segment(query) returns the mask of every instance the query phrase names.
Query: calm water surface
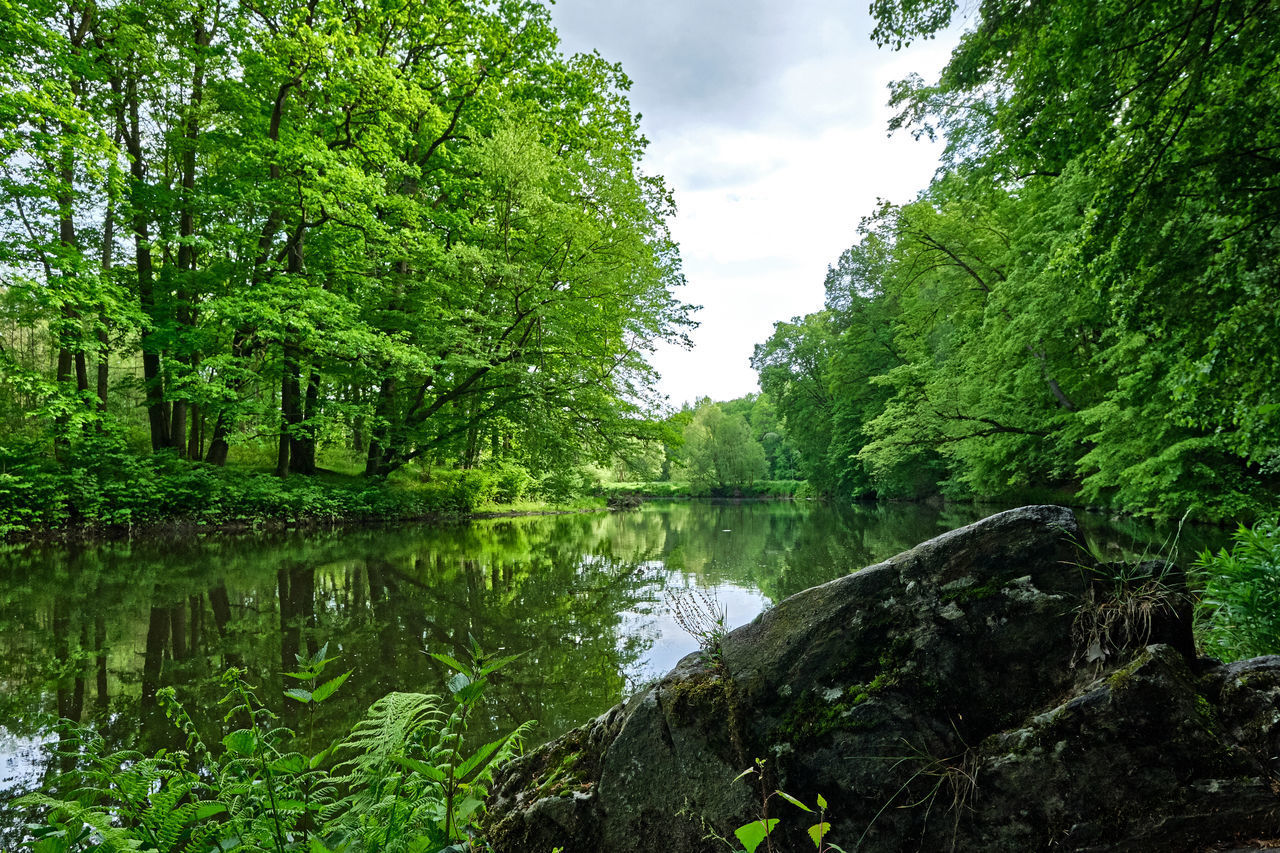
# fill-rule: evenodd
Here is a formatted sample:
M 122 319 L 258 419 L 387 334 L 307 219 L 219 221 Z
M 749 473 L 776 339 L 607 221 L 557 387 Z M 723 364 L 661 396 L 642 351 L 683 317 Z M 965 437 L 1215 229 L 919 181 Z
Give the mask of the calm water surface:
M 469 634 L 489 650 L 525 654 L 501 674 L 490 690 L 487 725 L 494 730 L 536 719 L 535 740 L 549 739 L 607 709 L 636 686 L 665 672 L 697 644 L 676 625 L 668 603 L 673 592 L 690 588 L 708 591 L 726 606 L 731 627 L 742 624 L 787 595 L 863 567 L 998 509 L 886 503 L 837 507 L 806 503 L 652 503 L 636 511 L 269 535 L 212 534 L 191 539 L 82 546 L 2 546 L 0 552 L 0 843 L 17 820 L 10 801 L 40 783 L 47 770 L 48 721 L 55 716 L 98 721 L 112 743 L 148 749 L 174 744 L 171 729 L 153 707 L 157 689 L 172 684 L 208 737 L 221 725 L 219 674 L 229 666 L 244 667 L 261 695 L 289 718 L 281 700 L 282 667 L 293 668 L 296 654 L 328 641 L 338 672 L 353 668 L 354 676 L 323 707 L 324 723 L 336 737 L 388 690 L 440 692 L 444 670 L 423 649 L 463 656 Z M 1115 523 L 1081 513 L 1088 539 L 1101 547 L 1139 552 L 1158 549 L 1169 532 L 1134 522 Z M 1187 528 L 1181 535 L 1183 561 L 1202 547 L 1221 544 L 1222 531 Z

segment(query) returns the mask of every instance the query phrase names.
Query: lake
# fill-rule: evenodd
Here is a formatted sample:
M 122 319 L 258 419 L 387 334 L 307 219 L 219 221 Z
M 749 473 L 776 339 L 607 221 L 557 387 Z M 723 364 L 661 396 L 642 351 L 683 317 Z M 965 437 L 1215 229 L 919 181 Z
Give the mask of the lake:
M 425 650 L 463 657 L 471 636 L 488 652 L 523 655 L 494 678 L 477 738 L 534 719 L 533 740 L 547 740 L 605 710 L 637 686 L 664 673 L 698 644 L 675 623 L 670 602 L 687 590 L 703 590 L 727 609 L 729 627 L 741 625 L 783 597 L 868 565 L 1000 508 L 959 505 L 675 502 L 646 504 L 639 510 L 264 534 L 219 534 L 90 545 L 0 545 L 0 827 L 15 826 L 12 798 L 39 784 L 48 767 L 49 722 L 58 716 L 97 721 L 111 744 L 146 749 L 180 745 L 153 701 L 159 687 L 173 684 L 209 741 L 222 723 L 220 674 L 229 666 L 243 667 L 260 695 L 290 723 L 298 708 L 284 706 L 282 672 L 294 668 L 295 654 L 328 644 L 333 674 L 354 670 L 346 684 L 320 708 L 320 735 L 338 737 L 378 697 L 389 691 L 441 692 L 445 671 Z M 1088 545 L 1120 555 L 1167 551 L 1170 532 L 1147 523 L 1079 513 Z M 1227 535 L 1220 529 L 1186 527 L 1179 540 L 1182 564 L 1205 546 L 1223 545 Z

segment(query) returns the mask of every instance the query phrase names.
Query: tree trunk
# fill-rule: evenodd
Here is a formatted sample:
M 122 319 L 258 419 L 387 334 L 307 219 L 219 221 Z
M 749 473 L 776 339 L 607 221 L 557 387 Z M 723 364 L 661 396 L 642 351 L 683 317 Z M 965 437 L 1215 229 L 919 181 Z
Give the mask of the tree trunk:
M 187 459 L 198 460 L 202 457 L 202 441 L 203 413 L 199 404 L 191 404 L 190 409 L 190 427 L 186 455 Z
M 162 324 L 154 293 L 154 268 L 145 195 L 146 163 L 142 143 L 142 133 L 136 80 L 130 79 L 126 86 L 126 116 L 121 117 L 124 141 L 130 156 L 132 217 L 131 226 L 134 237 L 138 300 L 145 319 L 141 341 L 144 387 L 153 452 L 170 446 L 170 414 L 165 398 L 158 327 Z
M 171 406 L 171 413 L 169 447 L 174 450 L 179 457 L 184 457 L 187 446 L 186 442 L 187 424 L 189 405 L 186 400 L 175 400 Z
M 316 470 L 316 428 L 315 419 L 317 415 L 320 377 L 318 370 L 312 369 L 309 373 L 305 398 L 305 405 L 299 427 L 290 434 L 290 472 L 311 476 Z
M 221 467 L 225 465 L 229 450 L 229 444 L 227 440 L 227 435 L 229 431 L 229 418 L 226 411 L 221 411 L 217 417 L 205 461 L 216 466 Z
M 55 460 L 65 465 L 69 460 L 70 452 L 70 417 L 67 413 L 59 416 L 55 419 L 54 450 Z M 64 387 L 70 382 L 72 371 L 72 355 L 69 349 L 61 347 L 58 353 L 56 378 L 59 388 Z
M 281 430 L 279 438 L 276 475 L 282 478 L 287 477 L 290 471 L 290 454 L 294 432 L 300 426 L 302 419 L 299 368 L 296 347 L 287 343 L 284 348 L 280 397 L 281 419 Z
M 375 421 L 370 433 L 366 466 L 366 476 L 376 476 L 385 472 L 386 446 L 388 438 L 390 418 L 394 409 L 394 400 L 397 384 L 395 377 L 387 377 L 382 381 L 377 403 Z

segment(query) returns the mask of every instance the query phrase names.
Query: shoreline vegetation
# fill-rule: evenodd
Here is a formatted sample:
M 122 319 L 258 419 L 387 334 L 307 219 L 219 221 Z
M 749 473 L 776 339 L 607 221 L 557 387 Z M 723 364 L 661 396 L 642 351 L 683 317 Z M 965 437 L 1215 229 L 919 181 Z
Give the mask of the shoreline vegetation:
M 525 493 L 530 479 L 521 471 L 486 469 L 434 471 L 428 479 L 371 479 L 328 471 L 305 479 L 280 480 L 269 472 L 186 464 L 170 459 L 166 464 L 146 464 L 135 470 L 136 480 L 97 481 L 83 469 L 24 477 L 0 472 L 0 542 L 85 542 L 223 533 L 329 529 L 401 523 L 452 523 L 487 519 L 629 510 L 649 501 L 833 501 L 802 480 L 767 480 L 724 486 L 684 481 L 594 482 L 571 494 Z M 921 497 L 852 499 L 852 503 L 913 503 L 990 506 L 1043 503 L 1123 516 L 1138 515 L 1085 504 L 1077 494 L 1046 489 L 1023 491 L 1009 500 L 957 499 L 934 494 Z M 1188 523 L 1222 526 L 1220 522 L 1186 519 Z

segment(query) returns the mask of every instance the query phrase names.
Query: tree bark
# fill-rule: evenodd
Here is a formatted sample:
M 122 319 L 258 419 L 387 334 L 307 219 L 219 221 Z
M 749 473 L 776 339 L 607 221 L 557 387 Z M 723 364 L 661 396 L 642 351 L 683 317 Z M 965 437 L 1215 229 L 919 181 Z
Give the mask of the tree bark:
M 147 177 L 136 78 L 131 78 L 126 82 L 116 84 L 123 88 L 124 96 L 119 119 L 121 132 L 130 160 L 130 192 L 133 211 L 131 226 L 134 235 L 135 263 L 139 304 L 145 318 L 141 341 L 144 387 L 153 452 L 170 446 L 170 413 L 165 398 L 158 327 L 162 324 L 155 298 L 153 257 L 149 232 L 150 224 L 144 197 Z
M 375 422 L 370 432 L 366 465 L 366 476 L 376 476 L 384 472 L 390 418 L 393 411 L 397 383 L 395 377 L 387 377 L 382 380 L 376 408 Z
M 316 422 L 318 403 L 320 378 L 318 370 L 313 369 L 309 372 L 302 416 L 299 426 L 290 434 L 290 472 L 311 476 L 316 470 Z
M 298 428 L 302 420 L 299 368 L 297 350 L 292 344 L 285 344 L 282 371 L 280 404 L 281 410 L 281 430 L 279 438 L 276 475 L 282 478 L 287 477 L 290 472 L 290 456 L 294 431 Z

